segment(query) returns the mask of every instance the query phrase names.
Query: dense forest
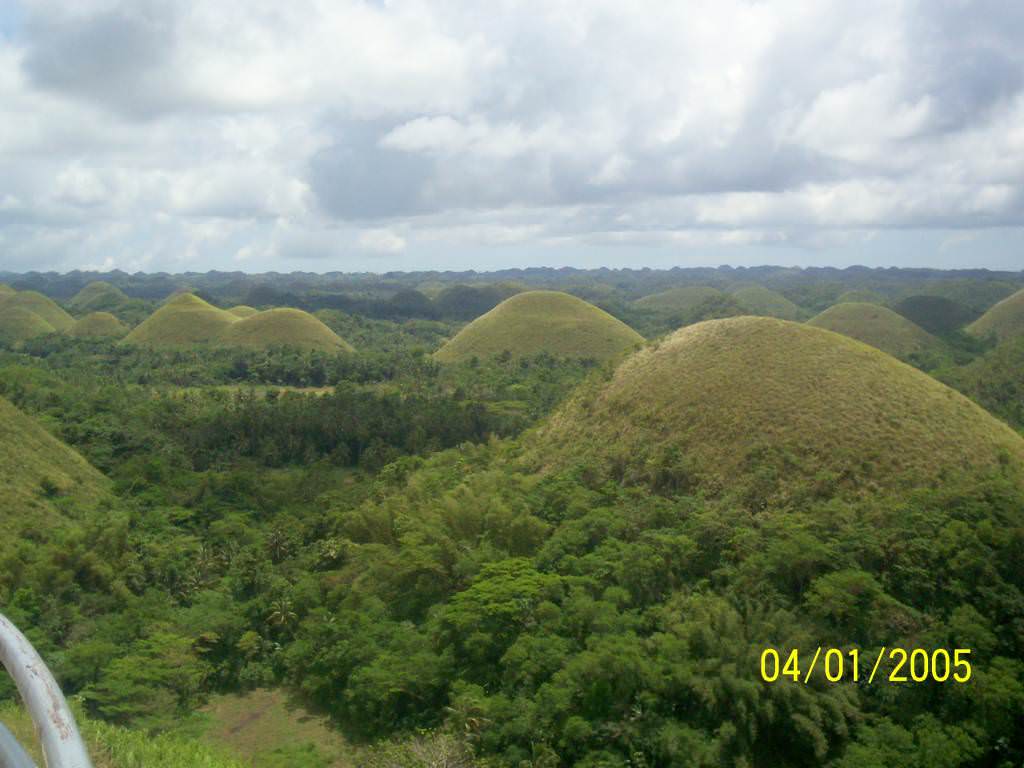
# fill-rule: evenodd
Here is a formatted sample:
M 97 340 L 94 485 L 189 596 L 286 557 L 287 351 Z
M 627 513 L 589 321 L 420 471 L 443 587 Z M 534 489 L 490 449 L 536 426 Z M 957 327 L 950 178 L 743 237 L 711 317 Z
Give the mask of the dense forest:
M 208 702 L 249 691 L 281 690 L 328 721 L 353 751 L 341 762 L 318 745 L 272 749 L 253 758 L 257 766 L 729 766 L 936 767 L 1021 765 L 1024 758 L 1024 485 L 1017 445 L 1024 430 L 1024 337 L 972 333 L 970 325 L 1024 286 L 1024 274 L 892 270 L 522 270 L 496 274 L 268 275 L 0 274 L 15 291 L 44 293 L 76 317 L 102 310 L 135 328 L 177 290 L 191 290 L 213 309 L 293 307 L 312 313 L 356 351 L 332 352 L 275 343 L 259 349 L 201 342 L 165 347 L 53 332 L 0 341 L 0 396 L 81 454 L 109 483 L 96 498 L 82 499 L 44 477 L 30 492 L 47 514 L 27 515 L 0 502 L 0 611 L 22 627 L 51 667 L 94 737 L 109 745 L 131 733 L 149 733 L 185 756 L 208 725 Z M 516 350 L 517 329 L 496 353 L 448 361 L 433 353 L 478 318 L 530 287 L 568 292 L 605 311 L 580 322 L 622 321 L 646 340 L 610 359 Z M 763 649 L 861 648 L 862 667 L 884 647 L 971 649 L 974 674 L 967 683 L 765 682 L 757 673 Z M 848 394 L 828 389 L 836 415 L 849 403 L 848 435 L 893 434 L 890 454 L 844 436 L 821 441 L 829 460 L 792 447 L 816 443 L 807 399 L 755 434 L 762 390 L 782 399 L 825 371 L 843 370 L 847 353 L 879 368 L 894 393 L 881 407 L 863 405 L 872 381 Z M 933 477 L 886 479 L 920 447 L 899 444 L 938 409 L 900 400 L 934 388 L 936 403 L 956 397 L 953 414 L 981 447 L 1006 444 L 991 463 L 963 459 L 936 434 L 932 461 L 956 467 Z M 679 346 L 694 378 L 723 378 L 699 400 L 715 434 L 741 454 L 729 479 L 712 479 L 699 446 L 684 442 L 672 404 L 688 385 L 673 358 Z M 724 319 L 767 314 L 739 374 L 693 352 L 680 327 L 746 328 Z M 796 324 L 816 344 L 849 335 L 816 356 L 785 350 L 776 380 L 766 348 Z M 846 301 L 861 308 L 827 331 L 804 321 Z M 121 297 L 73 298 L 97 279 L 120 288 Z M 615 448 L 642 433 L 652 449 L 622 455 Z M 4 678 L 0 696 L 13 714 L 14 687 Z M 905 329 L 888 316 L 913 324 L 915 345 L 903 346 Z M 736 398 L 715 412 L 706 402 Z M 707 291 L 666 294 L 696 284 Z

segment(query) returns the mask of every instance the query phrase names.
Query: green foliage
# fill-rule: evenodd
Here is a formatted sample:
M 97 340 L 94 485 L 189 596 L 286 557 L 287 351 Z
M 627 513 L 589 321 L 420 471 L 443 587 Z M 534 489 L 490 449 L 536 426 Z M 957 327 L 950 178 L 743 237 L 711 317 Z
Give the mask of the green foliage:
M 989 337 L 994 337 L 1000 341 L 1024 334 L 1024 290 L 1020 290 L 999 302 L 974 322 L 967 326 L 966 331 L 971 335 L 982 338 Z
M 840 333 L 868 344 L 905 361 L 941 351 L 942 342 L 904 317 L 884 307 L 867 303 L 846 302 L 831 307 L 808 321 L 809 325 Z

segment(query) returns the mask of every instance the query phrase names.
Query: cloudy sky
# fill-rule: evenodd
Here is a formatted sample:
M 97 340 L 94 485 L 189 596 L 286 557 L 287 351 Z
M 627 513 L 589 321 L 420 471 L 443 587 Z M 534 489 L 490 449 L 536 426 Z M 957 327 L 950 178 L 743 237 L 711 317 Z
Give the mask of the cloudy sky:
M 1024 268 L 1024 6 L 1017 0 L 817 0 L 490 0 L 486 3 L 448 0 L 0 0 L 0 269 L 297 270 L 486 269 L 530 265 L 619 266 L 810 264 Z

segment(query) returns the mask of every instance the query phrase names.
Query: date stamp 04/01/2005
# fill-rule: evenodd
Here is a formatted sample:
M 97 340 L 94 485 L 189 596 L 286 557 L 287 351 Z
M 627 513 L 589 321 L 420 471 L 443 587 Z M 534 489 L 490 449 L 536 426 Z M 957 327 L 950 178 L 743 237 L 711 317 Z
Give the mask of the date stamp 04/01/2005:
M 928 681 L 962 683 L 968 682 L 972 674 L 969 649 L 911 649 L 882 647 L 873 658 L 857 649 L 822 648 L 818 646 L 809 664 L 802 662 L 799 648 L 781 652 L 773 647 L 765 648 L 760 657 L 760 674 L 763 681 L 770 683 L 789 681 L 808 684 L 814 675 L 822 675 L 827 682 L 836 683 L 844 681 L 857 683 L 865 681 L 869 684 L 879 681 L 893 683 L 923 683 Z

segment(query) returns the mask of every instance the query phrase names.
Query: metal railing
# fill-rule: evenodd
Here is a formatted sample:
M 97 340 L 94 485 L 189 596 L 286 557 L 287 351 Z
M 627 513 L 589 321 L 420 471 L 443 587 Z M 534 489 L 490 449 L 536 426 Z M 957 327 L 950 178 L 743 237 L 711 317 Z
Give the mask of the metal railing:
M 24 635 L 4 616 L 0 613 L 0 661 L 14 680 L 21 697 L 31 717 L 43 751 L 47 768 L 93 768 L 73 716 L 60 689 L 45 663 Z M 11 733 L 0 724 L 0 768 L 35 768 L 34 764 Z

